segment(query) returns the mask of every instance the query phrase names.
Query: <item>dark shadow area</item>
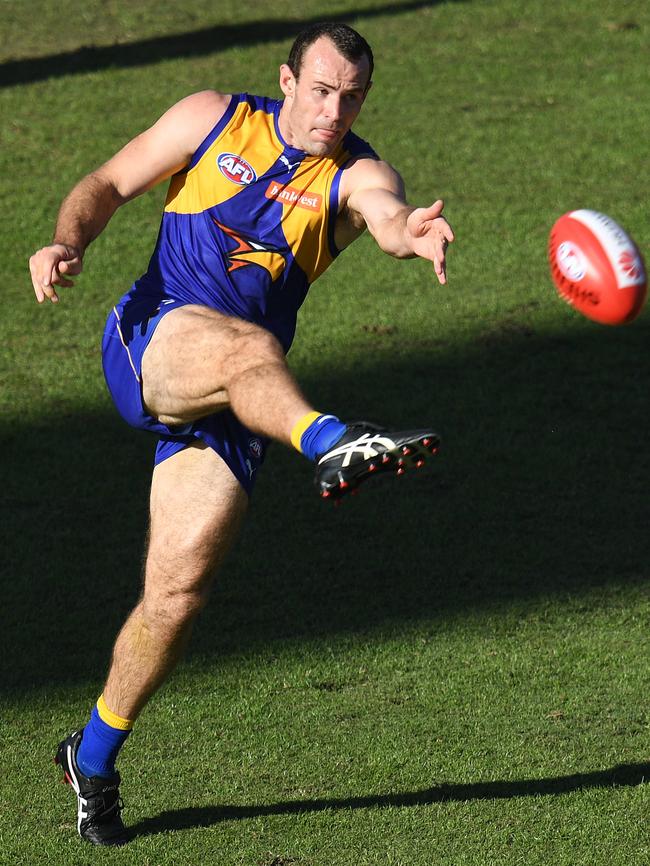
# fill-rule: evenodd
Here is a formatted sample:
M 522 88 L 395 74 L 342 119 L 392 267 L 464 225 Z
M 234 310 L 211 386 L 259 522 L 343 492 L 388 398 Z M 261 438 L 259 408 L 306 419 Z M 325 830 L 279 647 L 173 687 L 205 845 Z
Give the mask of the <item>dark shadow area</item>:
M 73 74 L 97 71 L 111 67 L 124 68 L 139 66 L 179 57 L 197 57 L 216 53 L 225 48 L 240 47 L 285 40 L 294 36 L 304 27 L 316 22 L 333 20 L 347 22 L 409 12 L 433 6 L 439 0 L 411 0 L 403 3 L 389 3 L 373 8 L 357 8 L 334 15 L 323 14 L 312 18 L 269 19 L 237 24 L 222 24 L 198 30 L 107 46 L 83 46 L 76 50 L 41 57 L 10 60 L 0 65 L 0 88 Z
M 376 478 L 338 509 L 315 496 L 310 463 L 279 445 L 270 450 L 242 535 L 221 573 L 209 606 L 201 615 L 190 650 L 204 661 L 291 641 L 395 629 L 414 622 L 439 623 L 470 612 L 536 604 L 540 598 L 575 599 L 600 587 L 641 585 L 647 579 L 650 554 L 647 439 L 650 323 L 645 319 L 626 329 L 576 328 L 571 334 L 535 334 L 534 322 L 515 311 L 498 327 L 493 324 L 461 353 L 440 334 L 418 344 L 405 334 L 364 331 L 349 338 L 354 347 L 346 367 L 301 378 L 306 391 L 323 410 L 411 427 L 433 420 L 444 441 L 435 465 L 402 477 Z M 96 682 L 103 677 L 115 633 L 137 598 L 154 438 L 128 428 L 107 404 L 105 412 L 83 414 L 49 399 L 40 424 L 0 423 L 1 465 L 0 584 L 2 599 L 0 690 L 18 695 L 37 687 Z
M 442 783 L 430 788 L 413 792 L 343 798 L 327 798 L 248 806 L 218 805 L 211 807 L 197 807 L 165 812 L 142 821 L 130 828 L 131 837 L 146 836 L 166 832 L 208 827 L 223 822 L 275 815 L 289 815 L 330 810 L 345 810 L 379 808 L 400 808 L 422 806 L 439 803 L 559 795 L 589 789 L 637 786 L 650 780 L 650 764 L 618 765 L 608 770 L 547 779 L 482 782 L 463 784 Z

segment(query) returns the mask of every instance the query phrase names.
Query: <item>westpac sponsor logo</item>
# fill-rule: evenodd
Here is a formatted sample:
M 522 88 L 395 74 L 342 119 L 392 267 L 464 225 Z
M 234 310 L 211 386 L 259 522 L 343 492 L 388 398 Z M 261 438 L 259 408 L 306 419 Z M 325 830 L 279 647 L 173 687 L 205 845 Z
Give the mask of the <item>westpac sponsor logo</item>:
M 273 180 L 268 186 L 265 192 L 266 198 L 280 201 L 284 204 L 291 206 L 295 206 L 314 211 L 319 211 L 322 206 L 322 195 L 317 193 L 300 190 L 288 185 L 283 185 Z
M 225 152 L 220 154 L 217 158 L 216 162 L 219 169 L 224 176 L 233 183 L 244 186 L 248 185 L 257 180 L 256 172 L 248 162 L 240 156 L 232 153 Z

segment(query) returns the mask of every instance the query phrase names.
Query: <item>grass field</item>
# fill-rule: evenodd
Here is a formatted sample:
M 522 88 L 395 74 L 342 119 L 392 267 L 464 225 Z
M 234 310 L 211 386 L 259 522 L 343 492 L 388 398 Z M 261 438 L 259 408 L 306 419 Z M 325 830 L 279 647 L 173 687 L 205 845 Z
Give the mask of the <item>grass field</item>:
M 541 0 L 302 2 L 302 19 L 287 0 L 253 4 L 200 0 L 192 4 L 4 0 L 0 76 L 3 277 L 0 348 L 2 662 L 0 688 L 0 865 L 69 866 L 92 864 L 267 866 L 648 866 L 650 859 L 648 591 L 650 312 L 626 328 L 604 328 L 579 317 L 556 298 L 546 264 L 546 238 L 555 218 L 576 206 L 605 211 L 623 224 L 649 256 L 647 93 L 650 9 L 644 0 L 582 0 L 553 7 Z M 260 478 L 246 526 L 199 623 L 188 658 L 144 712 L 120 759 L 126 817 L 136 837 L 123 851 L 93 850 L 76 838 L 74 802 L 51 763 L 57 740 L 83 721 L 100 692 L 114 634 L 137 597 L 153 440 L 126 427 L 110 405 L 101 374 L 99 338 L 107 310 L 145 266 L 159 225 L 162 188 L 124 208 L 86 256 L 86 272 L 58 307 L 35 305 L 27 273 L 27 257 L 49 239 L 59 202 L 71 185 L 184 94 L 207 87 L 277 94 L 276 73 L 302 21 L 341 16 L 362 31 L 376 50 L 375 83 L 357 130 L 403 173 L 411 201 L 423 205 L 442 195 L 458 239 L 449 256 L 449 285 L 438 287 L 427 263 L 390 261 L 364 237 L 311 289 L 289 360 L 310 397 L 325 411 L 407 425 L 433 421 L 445 447 L 435 470 L 369 488 L 337 510 L 315 497 L 308 463 L 276 445 Z

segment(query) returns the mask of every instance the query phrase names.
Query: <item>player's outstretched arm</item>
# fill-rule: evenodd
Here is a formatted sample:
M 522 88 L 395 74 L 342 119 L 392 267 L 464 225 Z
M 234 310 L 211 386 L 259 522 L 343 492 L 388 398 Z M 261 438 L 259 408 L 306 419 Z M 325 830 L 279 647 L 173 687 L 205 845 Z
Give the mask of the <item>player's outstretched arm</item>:
M 432 262 L 440 284 L 446 283 L 446 248 L 455 237 L 450 225 L 442 215 L 444 204 L 442 200 L 438 200 L 428 207 L 414 208 L 406 203 L 403 181 L 397 172 L 385 162 L 373 160 L 361 160 L 348 170 L 345 188 L 347 195 L 347 207 L 353 219 L 357 217 L 363 221 L 383 251 L 397 258 L 422 257 Z
M 102 166 L 85 177 L 76 185 L 62 203 L 58 216 L 52 243 L 37 251 L 30 259 L 30 272 L 37 301 L 58 301 L 57 286 L 67 287 L 73 285 L 71 277 L 81 273 L 85 249 L 101 232 L 119 207 L 173 174 L 187 164 L 199 145 L 224 114 L 231 96 L 213 91 L 204 91 L 187 97 L 174 105 L 151 127 L 132 140 Z

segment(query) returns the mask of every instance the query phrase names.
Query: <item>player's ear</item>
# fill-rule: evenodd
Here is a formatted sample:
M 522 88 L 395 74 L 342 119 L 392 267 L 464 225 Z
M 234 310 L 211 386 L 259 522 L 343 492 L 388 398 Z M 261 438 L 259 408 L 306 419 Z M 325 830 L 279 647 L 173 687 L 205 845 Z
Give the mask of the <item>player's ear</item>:
M 369 80 L 367 84 L 363 93 L 363 100 L 365 101 L 366 98 L 373 84 L 372 80 Z
M 294 95 L 296 83 L 296 79 L 292 70 L 287 64 L 282 64 L 280 68 L 280 76 L 279 81 L 280 87 L 285 96 L 290 98 Z

